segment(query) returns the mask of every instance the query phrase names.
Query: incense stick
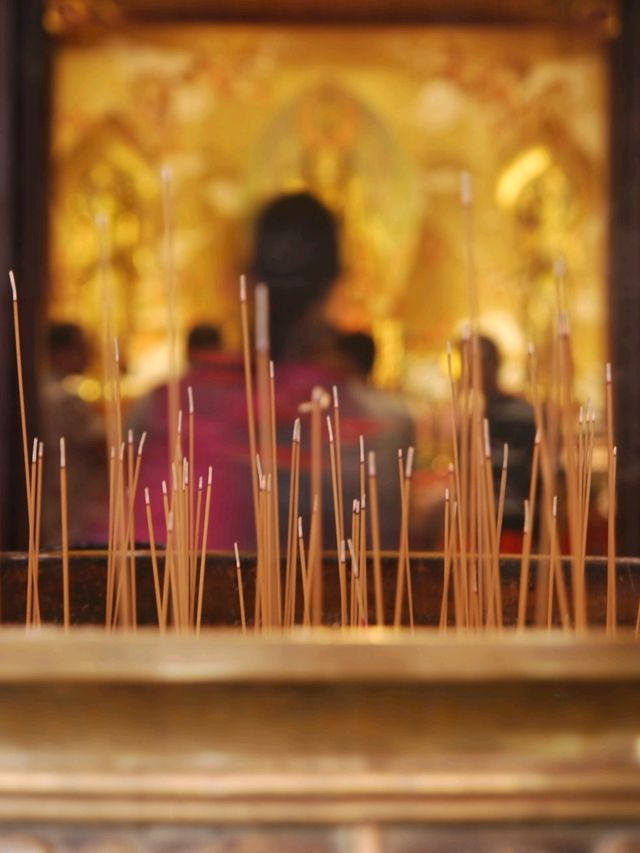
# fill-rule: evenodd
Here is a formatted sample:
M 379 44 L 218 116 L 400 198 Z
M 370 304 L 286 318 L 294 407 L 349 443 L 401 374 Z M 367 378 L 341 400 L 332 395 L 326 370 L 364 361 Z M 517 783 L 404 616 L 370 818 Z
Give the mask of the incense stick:
M 62 436 L 60 439 L 60 488 L 61 522 L 62 563 L 63 591 L 63 618 L 64 630 L 68 632 L 70 625 L 70 601 L 69 568 L 68 525 L 67 480 L 66 461 L 65 440 Z
M 200 632 L 202 616 L 204 588 L 206 564 L 209 518 L 211 503 L 212 481 L 213 472 L 210 465 L 208 470 L 202 537 L 202 542 L 200 563 L 199 584 L 197 613 L 196 626 L 196 633 Z
M 30 492 L 30 477 L 26 414 L 23 373 L 22 366 L 22 355 L 20 329 L 18 297 L 14 274 L 10 269 L 9 275 L 12 297 L 13 320 L 17 371 L 19 400 L 25 481 L 25 486 L 27 498 L 27 509 L 30 514 L 29 496 Z M 28 520 L 31 524 L 31 514 Z
M 149 489 L 145 487 L 144 494 L 146 515 L 151 556 L 154 590 L 158 623 L 160 632 L 164 634 L 165 626 L 165 615 L 163 609 L 158 566 L 155 536 L 152 513 L 150 503 Z
M 376 622 L 379 626 L 384 624 L 384 598 L 382 580 L 382 571 L 380 541 L 380 534 L 376 459 L 374 451 L 369 451 L 368 458 L 369 488 L 371 530 L 373 550 L 374 588 Z
M 236 573 L 241 623 L 242 633 L 246 635 L 246 621 L 244 599 L 242 576 L 240 560 L 238 548 L 238 543 L 234 541 L 234 548 L 236 567 Z
M 245 277 L 243 274 L 240 278 L 240 304 L 243 354 L 245 389 L 249 443 L 250 464 L 253 502 L 256 544 L 258 540 L 258 483 L 257 474 L 254 463 L 257 453 L 256 431 L 253 398 L 253 388 L 249 336 L 249 326 L 247 306 L 246 283 Z
M 326 420 L 329 439 L 331 474 L 332 476 L 332 488 L 334 507 L 334 513 L 336 540 L 336 552 L 338 556 L 338 563 L 340 594 L 341 622 L 342 628 L 346 625 L 347 615 L 346 576 L 343 565 L 339 558 L 340 548 L 340 544 L 342 540 L 342 533 L 340 521 L 340 515 L 341 511 L 340 504 L 336 452 L 332 423 L 329 415 Z

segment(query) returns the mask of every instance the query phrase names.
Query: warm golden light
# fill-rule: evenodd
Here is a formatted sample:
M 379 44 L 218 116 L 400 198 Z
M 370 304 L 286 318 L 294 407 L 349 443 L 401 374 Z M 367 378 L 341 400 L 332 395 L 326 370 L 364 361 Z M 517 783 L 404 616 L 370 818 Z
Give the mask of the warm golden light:
M 179 327 L 183 333 L 195 321 L 218 323 L 227 347 L 237 347 L 237 274 L 246 268 L 248 249 L 247 222 L 264 199 L 284 190 L 307 186 L 335 208 L 343 224 L 346 270 L 328 310 L 344 328 L 372 330 L 379 348 L 377 379 L 412 391 L 427 400 L 447 393 L 440 358 L 448 339 L 455 339 L 469 313 L 458 175 L 467 169 L 474 177 L 474 235 L 481 324 L 497 336 L 508 360 L 506 374 L 513 385 L 521 380 L 527 341 L 536 342 L 543 374 L 548 358 L 556 300 L 553 261 L 560 253 L 567 261 L 566 290 L 572 316 L 578 396 L 600 399 L 600 369 L 606 347 L 605 323 L 607 112 L 604 46 L 585 37 L 526 29 L 278 27 L 177 24 L 170 26 L 132 25 L 86 42 L 67 40 L 55 46 L 53 95 L 50 312 L 55 318 L 79 321 L 97 336 L 101 314 L 95 227 L 96 211 L 105 211 L 110 225 L 115 320 L 128 372 L 124 386 L 135 394 L 162 377 L 166 366 L 160 171 L 165 162 L 173 166 Z

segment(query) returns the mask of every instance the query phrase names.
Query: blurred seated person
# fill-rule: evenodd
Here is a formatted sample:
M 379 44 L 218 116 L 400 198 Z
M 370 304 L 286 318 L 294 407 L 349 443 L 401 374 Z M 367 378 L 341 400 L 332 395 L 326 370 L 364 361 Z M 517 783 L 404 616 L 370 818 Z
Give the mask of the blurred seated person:
M 213 482 L 211 516 L 207 545 L 213 549 L 232 549 L 234 541 L 238 541 L 241 547 L 254 547 L 252 512 L 251 475 L 248 465 L 247 419 L 243 364 L 239 354 L 224 352 L 219 328 L 203 322 L 191 328 L 186 339 L 187 371 L 180 381 L 180 408 L 183 414 L 183 449 L 186 454 L 188 446 L 188 387 L 192 389 L 194 413 L 195 465 L 191 474 L 195 487 L 201 476 L 206 487 L 208 465 L 213 467 Z M 155 388 L 133 406 L 125 426 L 133 431 L 136 445 L 143 431 L 147 433 L 141 461 L 138 499 L 136 505 L 136 539 L 144 543 L 149 540 L 143 489 L 149 487 L 155 538 L 164 543 L 166 536 L 161 490 L 163 479 L 171 489 L 169 462 L 168 386 L 164 384 Z
M 332 214 L 310 194 L 300 193 L 277 197 L 260 212 L 255 223 L 253 260 L 251 266 L 252 280 L 269 285 L 271 356 L 275 364 L 275 374 L 281 532 L 286 536 L 290 453 L 293 424 L 301 404 L 310 400 L 313 388 L 320 385 L 330 396 L 333 384 L 339 388 L 342 438 L 345 512 L 350 514 L 351 502 L 358 496 L 359 435 L 365 436 L 365 449 L 376 451 L 383 548 L 398 548 L 400 507 L 396 452 L 414 443 L 414 426 L 404 406 L 388 404 L 388 396 L 380 391 L 365 394 L 352 383 L 354 372 L 339 349 L 341 334 L 324 319 L 324 304 L 341 272 L 336 221 Z M 196 478 L 205 475 L 208 464 L 213 467 L 213 491 L 208 546 L 214 549 L 232 549 L 235 540 L 243 548 L 255 549 L 251 473 L 242 356 L 218 351 L 214 336 L 194 330 L 189 342 L 189 371 L 181 382 L 181 403 L 186 437 L 187 387 L 192 385 L 195 407 Z M 158 388 L 136 407 L 131 423 L 139 437 L 141 430 L 148 430 L 140 476 L 140 490 L 150 487 L 156 536 L 160 542 L 165 537 L 160 488 L 162 478 L 168 481 L 167 388 Z M 311 501 L 309 490 L 309 416 L 302 415 L 300 512 L 308 519 Z M 333 516 L 333 506 L 327 436 L 323 415 L 324 472 L 323 501 L 327 520 Z M 136 530 L 138 539 L 148 539 L 144 506 L 138 501 Z M 334 547 L 333 526 L 326 521 L 325 547 Z
M 485 402 L 485 416 L 489 422 L 492 464 L 497 497 L 501 474 L 504 444 L 508 444 L 508 463 L 503 526 L 503 549 L 508 550 L 510 546 L 519 551 L 524 520 L 524 502 L 529 493 L 532 457 L 536 431 L 533 407 L 522 397 L 508 393 L 500 386 L 499 377 L 501 357 L 496 343 L 489 337 L 479 336 L 478 341 L 480 350 L 481 370 Z
M 337 222 L 332 213 L 311 194 L 303 192 L 278 197 L 264 208 L 256 221 L 252 272 L 255 282 L 264 282 L 269 286 L 271 353 L 275 366 L 278 437 L 281 459 L 289 456 L 292 424 L 297 416 L 299 403 L 310 400 L 313 387 L 320 386 L 330 395 L 334 384 L 339 390 L 343 468 L 345 521 L 349 525 L 352 500 L 359 497 L 359 436 L 364 435 L 365 452 L 374 451 L 376 455 L 382 548 L 398 548 L 400 521 L 400 495 L 398 481 L 397 454 L 399 447 L 405 452 L 415 441 L 414 425 L 406 406 L 390 395 L 365 383 L 376 357 L 372 338 L 344 335 L 327 321 L 324 310 L 327 300 L 342 271 Z M 306 517 L 311 501 L 309 490 L 309 418 L 303 415 L 300 506 Z M 326 429 L 323 418 L 324 467 L 323 498 L 325 518 L 333 519 L 333 501 Z M 325 547 L 335 548 L 332 524 L 326 523 Z M 288 475 L 280 483 L 280 494 L 287 494 Z
M 83 331 L 77 324 L 59 323 L 49 327 L 47 339 L 48 369 L 40 390 L 41 419 L 44 445 L 42 520 L 42 541 L 44 547 L 59 547 L 61 539 L 59 467 L 60 459 L 60 437 L 65 438 L 67 472 L 69 541 L 72 546 L 103 544 L 108 508 L 106 450 L 104 423 L 99 413 L 74 390 L 74 379 L 79 379 L 86 371 L 91 357 L 91 349 Z

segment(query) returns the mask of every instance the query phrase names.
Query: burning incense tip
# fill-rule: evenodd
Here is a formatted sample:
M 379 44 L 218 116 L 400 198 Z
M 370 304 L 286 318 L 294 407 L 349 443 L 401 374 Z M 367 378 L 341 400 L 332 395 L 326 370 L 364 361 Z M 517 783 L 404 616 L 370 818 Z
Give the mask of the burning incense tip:
M 303 538 L 303 533 L 302 518 L 300 515 L 298 518 L 298 538 L 301 539 Z
M 448 465 L 448 474 L 452 474 L 455 472 L 455 468 L 453 463 L 451 461 Z
M 133 430 L 129 428 L 127 435 L 127 441 L 129 445 L 133 445 Z
M 525 534 L 529 532 L 529 503 L 528 499 L 524 499 L 524 524 L 523 531 Z
M 470 172 L 466 171 L 463 171 L 460 176 L 460 193 L 461 203 L 463 207 L 468 207 L 471 205 L 473 196 L 472 179 Z
M 124 459 L 125 449 L 125 442 L 122 442 L 120 448 L 119 458 L 121 463 Z
M 269 362 L 269 375 L 271 380 L 274 380 L 275 376 L 274 371 L 274 363 L 271 359 Z
M 536 430 L 534 442 L 535 445 L 539 445 L 541 440 L 540 429 L 541 428 L 536 429 Z
M 162 480 L 161 486 L 163 495 L 167 497 L 168 492 L 166 480 Z
M 141 457 L 147 434 L 145 430 L 141 436 L 140 441 L 138 447 L 137 455 Z
M 414 447 L 410 446 L 407 451 L 406 463 L 405 470 L 405 478 L 409 480 L 412 476 L 413 471 L 414 455 Z
M 255 351 L 268 352 L 270 347 L 269 324 L 269 292 L 267 286 L 262 283 L 255 286 Z
M 261 464 L 260 455 L 256 453 L 256 467 L 259 481 L 262 481 L 264 479 L 262 466 Z
M 339 553 L 339 560 L 342 564 L 346 562 L 346 545 L 345 540 L 341 540 L 340 544 Z
M 366 494 L 362 494 L 360 500 L 360 505 L 362 512 L 366 511 Z
M 240 291 L 240 301 L 244 303 L 247 299 L 246 288 L 246 278 L 244 274 L 241 274 L 239 283 Z
M 60 437 L 60 467 L 65 469 L 66 465 L 66 460 L 65 441 L 64 437 Z
M 555 494 L 553 497 L 552 514 L 555 519 L 557 515 L 557 497 Z
M 293 441 L 299 443 L 300 443 L 300 439 L 301 423 L 300 418 L 296 418 L 294 422 L 293 431 Z
M 333 402 L 334 408 L 339 408 L 339 404 L 338 389 L 336 385 L 333 385 L 332 389 L 333 397 Z
M 202 491 L 203 487 L 203 478 L 201 475 L 198 480 L 198 490 L 201 491 Z
M 616 457 L 617 457 L 617 446 L 614 446 L 613 449 L 613 456 Z
M 364 439 L 363 435 L 359 435 L 360 464 L 364 464 L 365 462 L 365 458 Z
M 326 419 L 328 434 L 330 444 L 334 444 L 334 438 L 332 425 L 330 416 L 327 416 Z
M 376 476 L 376 466 L 375 451 L 369 451 L 368 456 L 368 472 L 370 477 Z
M 167 523 L 166 525 L 167 529 L 167 533 L 171 533 L 173 530 L 173 511 L 169 511 L 168 515 L 167 516 Z
M 611 384 L 612 380 L 612 376 L 611 363 L 607 361 L 606 366 L 606 382 L 607 384 Z
M 182 410 L 178 410 L 177 423 L 177 432 L 178 436 L 180 436 L 182 432 L 182 427 L 183 417 Z
M 187 387 L 188 401 L 188 414 L 193 416 L 194 412 L 194 401 L 192 385 Z
M 209 465 L 208 470 L 207 485 L 211 487 L 212 481 L 212 467 L 210 466 Z
M 502 466 L 505 470 L 508 466 L 508 462 L 509 448 L 507 443 L 505 443 L 503 449 L 503 461 Z
M 353 502 L 352 506 L 352 510 L 354 514 L 359 514 L 360 510 L 360 503 L 358 499 L 354 499 Z
M 40 441 L 38 447 L 38 459 L 42 459 L 43 455 L 43 453 L 44 445 L 42 441 Z
M 113 446 L 111 446 L 110 451 L 110 459 L 113 461 L 115 458 L 115 447 Z
M 234 549 L 236 566 L 239 571 L 241 567 L 240 562 L 239 551 L 237 542 L 234 542 Z
M 447 488 L 445 488 L 445 502 L 447 502 L 450 500 L 450 496 L 449 489 Z
M 116 364 L 119 365 L 120 360 L 120 356 L 118 339 L 116 336 L 114 339 L 114 356 Z
M 17 302 L 17 290 L 15 282 L 14 274 L 12 270 L 10 270 L 9 273 L 10 284 L 12 292 L 12 300 L 14 303 Z
M 150 505 L 150 496 L 148 487 L 144 487 L 144 497 L 145 505 Z

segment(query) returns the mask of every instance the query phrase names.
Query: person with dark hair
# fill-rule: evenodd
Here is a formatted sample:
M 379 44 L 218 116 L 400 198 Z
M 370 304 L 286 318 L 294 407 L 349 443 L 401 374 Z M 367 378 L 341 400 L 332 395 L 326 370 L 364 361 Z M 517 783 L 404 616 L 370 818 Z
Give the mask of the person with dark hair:
M 261 211 L 255 225 L 254 254 L 251 269 L 254 280 L 268 284 L 270 296 L 270 324 L 271 354 L 274 361 L 313 361 L 334 347 L 337 335 L 325 322 L 322 314 L 325 300 L 341 272 L 337 223 L 330 211 L 310 193 L 302 192 L 276 198 Z
M 192 365 L 206 359 L 213 353 L 217 353 L 221 350 L 222 341 L 219 329 L 214 325 L 206 323 L 201 323 L 192 327 L 187 338 L 187 361 Z
M 338 343 L 338 349 L 345 360 L 346 367 L 353 372 L 354 376 L 364 382 L 368 382 L 371 376 L 375 362 L 376 354 L 375 342 L 371 335 L 363 332 L 356 332 L 340 336 Z
M 292 428 L 301 404 L 310 400 L 313 388 L 322 386 L 330 400 L 333 385 L 339 389 L 342 427 L 343 468 L 346 508 L 358 494 L 359 435 L 363 433 L 366 449 L 376 451 L 383 547 L 398 547 L 400 503 L 397 469 L 397 450 L 414 443 L 413 423 L 405 410 L 383 392 L 353 381 L 354 373 L 339 345 L 342 334 L 325 319 L 325 303 L 341 271 L 337 222 L 328 209 L 308 192 L 279 196 L 261 210 L 255 221 L 253 258 L 249 266 L 254 283 L 264 282 L 269 287 L 271 356 L 275 363 L 276 406 L 282 532 L 286 535 L 289 472 L 285 464 L 290 457 Z M 243 365 L 238 355 L 221 352 L 217 336 L 200 325 L 189 334 L 189 370 L 181 381 L 181 408 L 187 413 L 187 387 L 192 386 L 195 409 L 196 451 L 196 478 L 211 464 L 214 484 L 208 543 L 210 548 L 231 549 L 235 540 L 244 548 L 255 548 L 255 537 Z M 138 433 L 148 430 L 140 475 L 140 485 L 158 492 L 162 478 L 167 480 L 168 456 L 166 387 L 158 388 L 137 405 L 130 424 Z M 309 422 L 302 417 L 301 508 L 306 514 L 309 502 Z M 334 512 L 326 435 L 323 496 L 327 518 Z M 160 540 L 165 533 L 160 501 L 152 501 L 156 534 Z M 147 538 L 144 506 L 137 509 L 137 536 Z
M 359 496 L 359 438 L 363 436 L 366 450 L 375 451 L 379 491 L 382 546 L 388 548 L 398 548 L 400 517 L 400 499 L 397 468 L 397 451 L 414 444 L 415 434 L 413 422 L 405 405 L 389 394 L 364 383 L 354 373 L 353 352 L 348 353 L 348 338 L 363 351 L 366 337 L 369 344 L 369 372 L 374 361 L 373 340 L 367 336 L 346 336 L 327 321 L 325 314 L 326 303 L 342 271 L 337 221 L 331 212 L 311 194 L 302 192 L 277 197 L 263 209 L 256 220 L 252 274 L 256 282 L 263 282 L 269 287 L 271 353 L 275 366 L 278 438 L 284 459 L 291 440 L 291 429 L 301 403 L 309 400 L 313 387 L 322 387 L 330 397 L 333 385 L 338 389 L 342 429 L 343 468 L 345 507 L 351 507 L 351 501 Z M 328 451 L 325 445 L 323 500 L 328 518 L 333 514 L 332 492 Z M 304 466 L 308 459 L 303 455 L 301 495 L 308 494 L 308 471 Z M 287 495 L 287 476 L 285 471 L 279 495 Z M 308 441 L 308 424 L 303 421 L 303 446 Z
M 499 378 L 501 355 L 494 340 L 485 336 L 478 336 L 483 390 L 485 401 L 485 416 L 489 423 L 492 464 L 496 494 L 499 487 L 503 457 L 504 443 L 508 444 L 509 450 L 503 528 L 507 541 L 503 544 L 506 549 L 512 541 L 515 549 L 519 547 L 519 539 L 508 539 L 510 531 L 518 537 L 523 528 L 524 516 L 524 500 L 528 497 L 532 455 L 536 431 L 533 407 L 522 397 L 507 393 L 500 385 Z
M 70 544 L 75 546 L 103 543 L 108 507 L 106 484 L 106 449 L 104 423 L 97 411 L 77 393 L 77 382 L 86 371 L 90 360 L 91 349 L 82 327 L 71 323 L 51 324 L 47 333 L 48 355 L 48 371 L 41 385 L 40 403 L 43 438 L 45 449 L 43 474 L 42 529 L 42 542 L 45 547 L 60 546 L 61 534 L 59 488 L 59 444 L 61 436 L 65 438 L 67 466 L 69 537 Z

